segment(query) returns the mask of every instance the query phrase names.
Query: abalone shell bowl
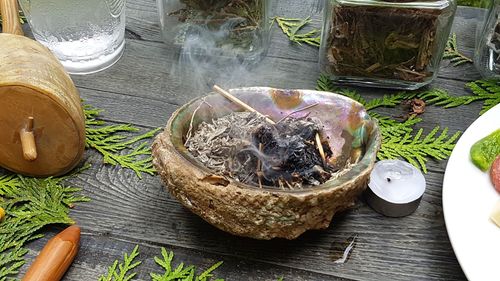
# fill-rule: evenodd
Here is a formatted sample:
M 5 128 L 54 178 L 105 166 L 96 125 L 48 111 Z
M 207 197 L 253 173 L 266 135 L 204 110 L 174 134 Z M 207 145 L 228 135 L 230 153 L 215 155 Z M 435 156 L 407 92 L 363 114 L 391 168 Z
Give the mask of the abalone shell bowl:
M 335 214 L 352 206 L 359 195 L 366 187 L 381 141 L 380 133 L 376 121 L 371 118 L 361 104 L 344 96 L 333 93 L 309 90 L 283 90 L 264 87 L 234 88 L 230 93 L 265 115 L 276 121 L 288 115 L 298 118 L 307 116 L 319 118 L 323 124 L 322 137 L 328 140 L 335 164 L 344 171 L 321 185 L 292 190 L 283 190 L 276 187 L 247 185 L 230 178 L 213 177 L 213 172 L 206 168 L 189 153 L 184 145 L 190 125 L 195 130 L 202 121 L 210 122 L 214 119 L 244 109 L 216 93 L 190 101 L 173 113 L 164 131 L 157 136 L 153 144 L 153 162 L 161 178 L 171 194 L 187 208 L 211 224 L 222 230 L 236 235 L 260 239 L 284 238 L 295 239 L 307 230 L 328 228 Z M 312 107 L 302 111 L 307 105 Z

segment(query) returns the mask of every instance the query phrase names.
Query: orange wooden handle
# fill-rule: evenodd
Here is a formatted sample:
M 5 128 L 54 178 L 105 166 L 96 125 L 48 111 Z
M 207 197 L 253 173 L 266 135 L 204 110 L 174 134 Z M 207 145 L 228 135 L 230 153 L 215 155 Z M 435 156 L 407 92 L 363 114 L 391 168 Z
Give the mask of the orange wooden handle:
M 18 17 L 19 13 L 19 9 L 17 0 L 0 0 L 0 11 L 2 15 L 2 29 L 4 33 L 9 33 L 18 35 L 22 35 L 24 34 Z
M 80 227 L 74 225 L 67 228 L 50 240 L 42 250 L 28 270 L 22 280 L 23 281 L 57 281 L 61 279 L 73 261 L 78 251 L 80 236 Z

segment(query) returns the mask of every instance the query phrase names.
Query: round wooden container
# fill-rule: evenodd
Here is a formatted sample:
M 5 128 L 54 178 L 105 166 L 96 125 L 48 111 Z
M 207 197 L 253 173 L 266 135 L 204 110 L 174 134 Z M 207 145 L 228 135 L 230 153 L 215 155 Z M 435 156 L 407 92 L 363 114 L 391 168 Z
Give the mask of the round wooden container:
M 19 35 L 3 33 L 0 37 L 0 166 L 14 172 L 32 176 L 51 176 L 64 174 L 76 166 L 82 158 L 85 145 L 85 121 L 80 99 L 78 92 L 71 79 L 55 56 L 46 47 L 35 41 Z M 2 11 L 4 32 L 21 34 L 18 24 L 11 24 L 18 19 L 13 20 L 9 15 L 17 14 L 17 4 L 11 0 L 0 0 L 0 7 Z

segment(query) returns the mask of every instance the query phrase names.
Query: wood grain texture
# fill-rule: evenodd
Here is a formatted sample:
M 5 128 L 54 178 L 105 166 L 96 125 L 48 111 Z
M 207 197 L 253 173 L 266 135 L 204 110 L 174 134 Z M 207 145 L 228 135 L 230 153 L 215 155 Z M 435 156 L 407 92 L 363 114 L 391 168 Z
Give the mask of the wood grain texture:
M 150 280 L 148 273 L 159 269 L 152 261 L 152 257 L 159 254 L 162 246 L 175 251 L 178 261 L 195 264 L 203 269 L 221 259 L 225 263 L 216 271 L 218 276 L 233 280 L 276 280 L 280 275 L 290 280 L 466 280 L 455 257 L 447 235 L 443 217 L 441 192 L 445 161 L 428 163 L 427 189 L 420 206 L 414 214 L 404 218 L 386 218 L 372 211 L 361 198 L 354 208 L 334 218 L 332 225 L 327 230 L 309 232 L 294 241 L 277 240 L 259 241 L 236 237 L 219 231 L 185 209 L 175 200 L 171 198 L 157 177 L 146 176 L 143 180 L 138 180 L 133 172 L 101 164 L 102 158 L 93 151 L 87 151 L 85 157 L 93 166 L 69 182 L 84 189 L 83 193 L 91 198 L 92 202 L 79 204 L 70 214 L 82 228 L 82 247 L 73 265 L 63 280 L 96 280 L 115 259 L 121 258 L 123 252 L 130 252 L 135 244 L 140 244 L 140 258 L 146 262 L 139 268 L 138 280 Z M 290 43 L 277 27 L 272 29 L 271 47 L 267 57 L 252 70 L 234 69 L 223 69 L 216 73 L 199 67 L 185 68 L 179 64 L 179 53 L 175 46 L 161 43 L 155 0 L 127 1 L 127 38 L 124 56 L 116 65 L 100 73 L 73 77 L 83 99 L 88 103 L 105 110 L 103 118 L 113 123 L 132 123 L 146 130 L 164 126 L 171 113 L 182 104 L 209 91 L 210 83 L 220 83 L 224 88 L 261 85 L 288 88 L 314 88 L 319 74 L 316 49 L 309 46 L 297 46 Z M 477 117 L 481 105 L 476 103 L 465 107 L 447 109 L 428 107 L 419 126 L 427 132 L 435 126 L 450 127 L 450 133 L 465 130 Z M 455 95 L 465 95 L 464 83 L 479 77 L 472 65 L 453 67 L 443 61 L 439 77 L 431 86 L 445 89 Z M 472 54 L 474 33 L 478 9 L 460 8 L 453 26 L 459 39 L 459 47 L 468 55 Z M 319 1 L 277 1 L 276 15 L 291 17 L 311 16 L 319 24 L 320 12 Z M 357 242 L 347 263 L 339 265 L 333 262 L 345 245 L 345 240 L 357 234 Z M 50 228 L 47 237 L 29 244 L 29 261 L 35 256 L 47 240 L 61 229 Z M 391 91 L 386 90 L 358 89 L 366 98 L 374 98 Z M 402 116 L 405 110 L 398 108 L 378 111 L 391 116 Z

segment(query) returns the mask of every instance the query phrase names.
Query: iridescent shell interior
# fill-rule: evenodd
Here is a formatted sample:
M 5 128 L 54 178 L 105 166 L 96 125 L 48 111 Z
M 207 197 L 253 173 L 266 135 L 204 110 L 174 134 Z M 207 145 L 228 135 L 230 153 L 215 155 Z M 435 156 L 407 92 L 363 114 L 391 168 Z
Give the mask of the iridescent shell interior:
M 349 169 L 337 177 L 334 177 L 321 185 L 309 188 L 306 190 L 329 188 L 340 185 L 371 168 L 375 160 L 380 143 L 380 136 L 377 124 L 367 113 L 363 106 L 350 98 L 332 93 L 310 90 L 284 90 L 264 87 L 235 88 L 229 91 L 233 95 L 261 113 L 276 121 L 288 116 L 298 118 L 306 116 L 319 118 L 324 126 L 322 134 L 328 141 L 335 164 L 340 169 Z M 207 122 L 235 111 L 244 111 L 244 109 L 217 93 L 212 93 L 204 97 L 196 99 L 181 107 L 171 119 L 169 131 L 172 143 L 178 152 L 187 160 L 201 169 L 208 170 L 191 155 L 184 146 L 186 136 L 191 124 L 195 130 L 202 121 Z M 256 188 L 240 183 L 234 183 L 243 188 Z M 276 191 L 276 187 L 263 187 L 272 189 Z M 296 190 L 288 192 L 301 192 Z M 302 111 L 301 109 L 311 106 Z

